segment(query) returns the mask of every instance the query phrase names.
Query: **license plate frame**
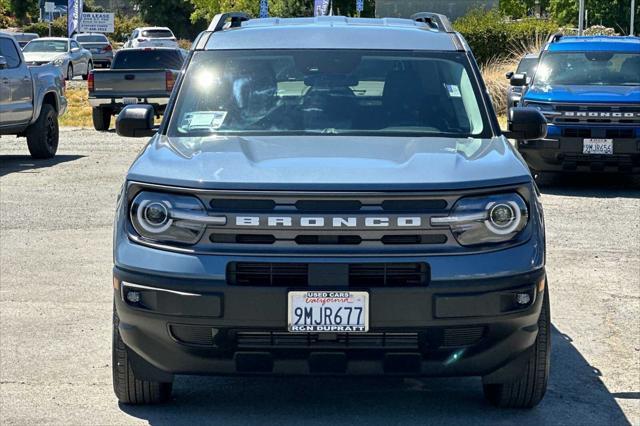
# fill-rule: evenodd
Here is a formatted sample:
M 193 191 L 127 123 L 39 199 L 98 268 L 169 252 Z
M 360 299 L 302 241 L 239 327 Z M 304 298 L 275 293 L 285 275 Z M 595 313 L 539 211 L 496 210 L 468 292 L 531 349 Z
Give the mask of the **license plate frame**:
M 369 293 L 365 291 L 328 290 L 324 291 L 289 291 L 287 295 L 287 330 L 292 333 L 365 333 L 369 331 L 369 318 L 370 314 L 369 303 Z M 300 323 L 301 316 L 296 314 L 296 308 L 311 308 L 311 323 Z M 339 324 L 332 324 L 337 321 L 338 317 L 342 318 Z M 361 308 L 360 315 L 358 319 L 358 308 Z M 320 318 L 320 323 L 316 323 L 316 318 Z M 309 318 L 305 315 L 303 322 Z M 306 315 L 307 310 L 301 311 Z M 331 313 L 325 309 L 331 309 Z
M 583 140 L 583 154 L 590 155 L 613 155 L 613 139 L 595 138 L 589 138 Z
M 138 98 L 134 97 L 124 97 L 122 100 L 123 104 L 126 105 L 133 105 L 138 104 Z

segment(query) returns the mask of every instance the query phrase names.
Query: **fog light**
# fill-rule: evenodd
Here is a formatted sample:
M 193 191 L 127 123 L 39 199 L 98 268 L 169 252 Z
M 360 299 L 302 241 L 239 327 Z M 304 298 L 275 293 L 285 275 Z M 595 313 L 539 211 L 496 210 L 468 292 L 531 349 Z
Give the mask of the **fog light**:
M 126 295 L 127 300 L 132 303 L 138 303 L 140 300 L 140 292 L 136 291 L 128 291 Z
M 527 293 L 519 293 L 517 294 L 516 295 L 516 302 L 520 305 L 525 305 L 529 304 L 531 300 L 531 296 Z

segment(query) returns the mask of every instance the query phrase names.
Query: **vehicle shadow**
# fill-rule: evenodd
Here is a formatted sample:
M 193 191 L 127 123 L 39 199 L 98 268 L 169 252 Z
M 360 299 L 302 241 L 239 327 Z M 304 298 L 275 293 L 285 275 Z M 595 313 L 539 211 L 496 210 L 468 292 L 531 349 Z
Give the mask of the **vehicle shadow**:
M 549 181 L 543 185 L 539 185 L 542 194 L 565 196 L 587 197 L 600 198 L 640 198 L 640 176 L 634 177 L 629 175 L 603 174 L 568 174 L 564 175 L 549 176 Z
M 32 172 L 38 169 L 50 167 L 58 164 L 77 160 L 86 157 L 81 155 L 58 155 L 52 159 L 40 160 L 36 160 L 26 155 L 4 155 L 0 157 L 0 177 L 11 173 L 24 172 Z
M 532 410 L 503 410 L 492 407 L 483 399 L 480 378 L 422 379 L 356 378 L 241 378 L 179 377 L 175 380 L 173 401 L 168 405 L 143 407 L 120 405 L 121 410 L 134 417 L 147 420 L 152 425 L 223 424 L 385 424 L 419 424 L 492 425 L 503 424 L 534 425 L 563 424 L 598 425 L 612 424 L 621 425 L 630 424 L 614 398 L 600 379 L 600 373 L 587 362 L 571 343 L 571 339 L 553 327 L 551 376 L 546 397 L 538 407 Z M 634 395 L 624 395 L 620 398 L 632 398 Z

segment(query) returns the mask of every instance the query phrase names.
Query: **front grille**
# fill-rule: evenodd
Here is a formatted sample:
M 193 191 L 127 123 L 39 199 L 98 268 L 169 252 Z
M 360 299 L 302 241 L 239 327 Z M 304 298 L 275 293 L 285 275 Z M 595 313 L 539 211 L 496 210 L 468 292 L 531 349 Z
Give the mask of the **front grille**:
M 310 274 L 322 274 L 324 269 L 335 273 L 335 269 L 347 276 L 337 276 L 329 274 L 336 282 L 326 283 L 334 286 L 338 281 L 346 284 L 351 287 L 400 287 L 423 286 L 427 285 L 430 277 L 429 265 L 422 263 L 354 263 L 348 264 L 348 268 L 331 268 L 337 264 L 314 264 L 314 268 L 310 268 L 308 263 L 270 263 L 248 262 L 230 262 L 227 268 L 227 281 L 228 285 L 253 286 L 291 287 L 308 287 L 310 280 Z
M 349 285 L 354 287 L 387 286 L 393 287 L 414 286 L 420 286 L 426 284 L 427 274 L 427 265 L 424 263 L 364 263 L 360 264 L 349 264 Z
M 280 332 L 236 332 L 236 345 L 238 349 L 336 349 L 340 350 L 355 349 L 370 350 L 374 349 L 397 350 L 417 350 L 419 346 L 419 333 L 374 333 L 352 334 L 321 334 L 317 333 L 303 334 Z
M 304 263 L 265 263 L 233 262 L 228 265 L 227 272 L 227 283 L 232 285 L 251 286 L 307 286 L 308 282 L 308 264 Z
M 557 124 L 597 124 L 604 125 L 608 124 L 621 125 L 632 125 L 640 123 L 640 107 L 625 105 L 586 105 L 564 104 L 553 104 L 553 113 L 549 112 L 546 114 L 548 119 Z M 532 107 L 537 104 L 531 104 Z

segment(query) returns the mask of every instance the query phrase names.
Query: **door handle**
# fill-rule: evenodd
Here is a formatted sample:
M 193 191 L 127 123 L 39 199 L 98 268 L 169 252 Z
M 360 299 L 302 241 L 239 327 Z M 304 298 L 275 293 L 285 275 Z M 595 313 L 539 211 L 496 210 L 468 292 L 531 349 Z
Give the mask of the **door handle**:
M 7 77 L 3 77 L 5 78 L 2 78 L 2 81 L 4 84 L 8 84 L 9 80 Z
M 23 81 L 29 81 L 32 79 L 28 76 L 24 76 L 23 79 Z

